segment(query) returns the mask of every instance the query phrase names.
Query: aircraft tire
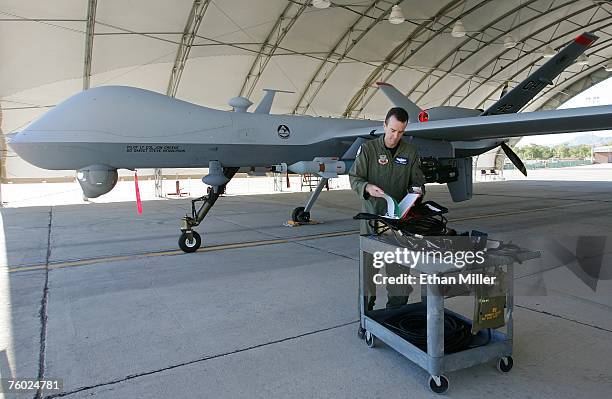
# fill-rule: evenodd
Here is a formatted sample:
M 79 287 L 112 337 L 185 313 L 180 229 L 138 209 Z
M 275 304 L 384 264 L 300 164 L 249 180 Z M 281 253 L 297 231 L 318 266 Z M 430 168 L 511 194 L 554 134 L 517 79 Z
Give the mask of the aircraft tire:
M 183 232 L 179 238 L 178 242 L 180 249 L 187 253 L 192 253 L 196 251 L 200 248 L 201 244 L 201 237 L 196 231 L 192 231 L 193 239 L 192 241 L 188 240 L 187 232 Z
M 303 207 L 298 207 L 293 210 L 292 215 L 292 221 L 298 223 L 308 223 L 310 220 L 310 212 L 304 212 L 305 208 Z

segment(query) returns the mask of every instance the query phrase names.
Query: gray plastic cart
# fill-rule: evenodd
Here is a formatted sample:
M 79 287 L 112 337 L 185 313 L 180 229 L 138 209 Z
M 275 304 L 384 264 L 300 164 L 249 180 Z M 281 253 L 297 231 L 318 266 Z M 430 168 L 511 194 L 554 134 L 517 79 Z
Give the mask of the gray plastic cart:
M 495 360 L 500 371 L 507 372 L 512 368 L 513 310 L 513 264 L 518 260 L 523 261 L 539 257 L 541 253 L 527 250 L 516 251 L 512 256 L 495 254 L 495 251 L 487 251 L 485 263 L 476 267 L 470 266 L 470 271 L 476 271 L 497 266 L 503 266 L 507 268 L 506 283 L 506 292 L 505 333 L 495 329 L 491 330 L 490 340 L 486 337 L 487 344 L 449 354 L 444 354 L 444 312 L 453 314 L 470 323 L 473 321 L 464 316 L 446 309 L 444 305 L 445 298 L 437 284 L 427 284 L 426 295 L 422 293 L 421 302 L 408 304 L 396 309 L 378 309 L 367 311 L 367 300 L 364 289 L 364 253 L 395 251 L 400 247 L 392 236 L 360 236 L 359 311 L 360 318 L 359 335 L 364 338 L 368 347 L 373 347 L 377 338 L 430 373 L 429 386 L 434 393 L 443 393 L 448 390 L 449 381 L 444 373 L 465 368 Z M 386 326 L 380 321 L 395 315 L 419 309 L 427 308 L 427 348 L 426 352 L 411 343 Z M 416 264 L 412 273 L 420 273 L 441 275 L 458 271 L 454 265 L 441 263 L 437 264 Z M 485 341 L 484 331 L 480 331 L 472 340 Z

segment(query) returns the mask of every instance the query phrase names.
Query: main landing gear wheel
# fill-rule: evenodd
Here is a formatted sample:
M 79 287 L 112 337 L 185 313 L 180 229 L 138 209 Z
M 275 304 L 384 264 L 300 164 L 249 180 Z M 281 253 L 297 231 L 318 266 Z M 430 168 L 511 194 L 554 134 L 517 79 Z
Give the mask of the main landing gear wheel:
M 192 253 L 196 251 L 200 248 L 201 244 L 201 236 L 195 231 L 190 232 L 192 236 L 190 240 L 187 232 L 183 232 L 180 236 L 178 242 L 179 246 L 184 252 L 188 253 Z
M 298 207 L 293 210 L 292 215 L 292 221 L 298 223 L 306 223 L 310 222 L 310 212 L 305 212 L 305 208 L 303 207 Z
M 513 367 L 513 358 L 510 356 L 506 356 L 508 357 L 503 357 L 497 360 L 497 368 L 500 372 L 505 373 L 509 372 Z
M 434 376 L 430 376 L 429 379 L 429 387 L 432 392 L 438 394 L 442 394 L 447 392 L 449 388 L 449 381 L 447 377 L 443 375 L 440 375 L 440 376 L 436 378 L 440 381 L 436 381 L 436 379 Z

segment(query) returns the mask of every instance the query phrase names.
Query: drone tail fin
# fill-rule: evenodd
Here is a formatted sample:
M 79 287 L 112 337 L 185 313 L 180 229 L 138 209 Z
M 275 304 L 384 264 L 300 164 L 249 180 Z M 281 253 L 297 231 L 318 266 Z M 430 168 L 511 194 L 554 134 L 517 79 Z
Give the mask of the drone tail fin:
M 417 122 L 420 111 L 421 113 L 421 108 L 419 107 L 407 97 L 391 84 L 383 82 L 377 82 L 376 85 L 387 97 L 395 106 L 403 108 L 408 112 L 409 116 L 409 122 Z

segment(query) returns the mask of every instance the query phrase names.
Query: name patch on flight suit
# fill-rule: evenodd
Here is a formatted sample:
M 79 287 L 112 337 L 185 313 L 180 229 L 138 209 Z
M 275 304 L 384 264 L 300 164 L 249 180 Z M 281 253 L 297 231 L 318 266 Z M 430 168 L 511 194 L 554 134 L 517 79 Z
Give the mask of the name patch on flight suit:
M 398 164 L 403 165 L 407 165 L 408 161 L 408 159 L 403 157 L 396 157 L 395 159 L 395 163 Z
M 378 163 L 381 165 L 386 165 L 388 162 L 389 161 L 386 154 L 383 154 L 379 155 Z

